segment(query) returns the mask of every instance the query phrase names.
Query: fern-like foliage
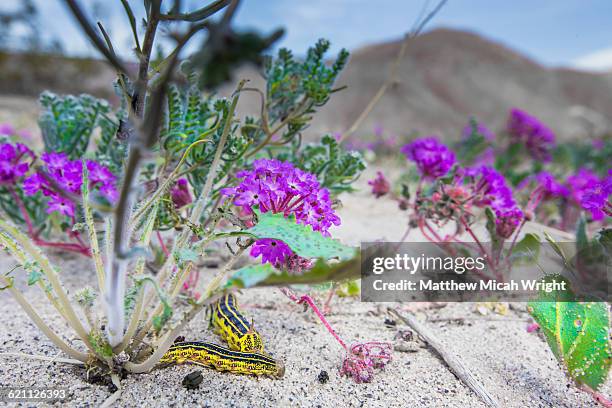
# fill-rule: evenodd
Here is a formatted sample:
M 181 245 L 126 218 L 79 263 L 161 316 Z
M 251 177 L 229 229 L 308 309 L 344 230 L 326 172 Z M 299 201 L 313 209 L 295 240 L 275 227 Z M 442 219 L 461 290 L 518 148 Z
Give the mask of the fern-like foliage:
M 277 59 L 268 59 L 266 63 L 265 77 L 267 81 L 266 89 L 268 104 L 268 115 L 272 124 L 292 117 L 289 123 L 290 131 L 296 133 L 305 128 L 315 108 L 325 104 L 333 91 L 333 86 L 337 77 L 346 64 L 349 54 L 345 49 L 341 50 L 334 63 L 329 66 L 325 63 L 325 55 L 329 49 L 330 45 L 329 41 L 321 39 L 313 46 L 308 49 L 306 59 L 302 61 L 296 60 L 290 50 L 280 48 Z
M 169 88 L 166 124 L 161 140 L 168 161 L 177 161 L 184 153 L 189 146 L 202 139 L 208 140 L 192 148 L 186 158 L 185 167 L 190 182 L 197 196 L 205 183 L 205 181 L 228 116 L 229 102 L 225 99 L 203 96 L 194 85 L 182 90 L 176 86 Z M 228 138 L 222 153 L 222 166 L 227 167 L 232 163 L 241 159 L 250 144 L 248 136 L 239 134 L 237 125 L 231 128 L 232 137 Z M 220 171 L 221 178 L 226 175 L 226 171 Z
M 294 153 L 284 155 L 283 159 L 291 161 L 298 167 L 306 171 L 316 175 L 322 186 L 328 188 L 333 195 L 346 191 L 353 191 L 351 185 L 361 174 L 366 167 L 365 161 L 360 153 L 345 150 L 340 146 L 335 138 L 329 135 L 325 135 L 319 143 L 313 143 L 305 146 L 300 150 Z
M 42 108 L 42 113 L 39 119 L 39 124 L 45 145 L 45 151 L 65 152 L 71 160 L 82 157 L 87 149 L 92 133 L 96 127 L 101 116 L 110 112 L 110 107 L 107 102 L 85 94 L 77 96 L 70 95 L 61 96 L 48 92 L 43 92 L 40 97 L 39 101 Z

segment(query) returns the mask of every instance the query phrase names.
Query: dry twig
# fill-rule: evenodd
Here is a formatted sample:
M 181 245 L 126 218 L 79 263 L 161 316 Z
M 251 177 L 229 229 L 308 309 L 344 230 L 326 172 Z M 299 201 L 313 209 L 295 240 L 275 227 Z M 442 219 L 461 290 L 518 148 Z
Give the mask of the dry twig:
M 497 401 L 473 375 L 469 370 L 457 356 L 446 349 L 442 342 L 423 324 L 418 321 L 413 315 L 409 314 L 405 316 L 401 315 L 395 309 L 389 308 L 388 311 L 409 326 L 431 347 L 441 356 L 453 373 L 471 389 L 475 392 L 480 399 L 488 406 L 493 407 L 501 407 Z

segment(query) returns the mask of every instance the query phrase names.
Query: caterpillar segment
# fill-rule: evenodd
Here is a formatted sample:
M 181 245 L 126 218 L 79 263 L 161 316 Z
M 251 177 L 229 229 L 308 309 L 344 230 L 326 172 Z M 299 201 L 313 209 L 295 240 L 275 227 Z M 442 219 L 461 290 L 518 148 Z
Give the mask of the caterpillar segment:
M 265 353 L 235 351 L 215 344 L 204 342 L 178 342 L 173 345 L 164 355 L 160 361 L 160 365 L 173 363 L 177 364 L 188 363 L 209 367 L 219 371 L 226 371 L 232 373 L 259 376 L 268 376 L 274 378 L 283 378 L 285 369 L 283 364 Z
M 230 349 L 237 351 L 248 352 L 264 352 L 263 340 L 252 324 L 244 316 L 238 307 L 236 296 L 231 293 L 227 293 L 220 299 L 216 303 L 211 306 L 211 325 L 213 326 L 215 333 L 219 334 L 228 344 Z

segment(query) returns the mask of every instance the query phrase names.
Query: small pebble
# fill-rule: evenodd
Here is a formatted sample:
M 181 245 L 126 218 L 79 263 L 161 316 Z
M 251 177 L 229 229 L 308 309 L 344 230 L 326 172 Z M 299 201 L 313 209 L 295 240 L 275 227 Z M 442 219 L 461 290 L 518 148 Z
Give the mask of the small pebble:
M 193 389 L 197 389 L 202 382 L 203 380 L 203 376 L 201 372 L 202 371 L 197 370 L 190 373 L 185 376 L 182 382 L 183 387 L 184 387 L 191 390 Z
M 322 384 L 324 384 L 328 382 L 329 378 L 327 371 L 323 370 L 319 373 L 318 377 L 318 381 Z

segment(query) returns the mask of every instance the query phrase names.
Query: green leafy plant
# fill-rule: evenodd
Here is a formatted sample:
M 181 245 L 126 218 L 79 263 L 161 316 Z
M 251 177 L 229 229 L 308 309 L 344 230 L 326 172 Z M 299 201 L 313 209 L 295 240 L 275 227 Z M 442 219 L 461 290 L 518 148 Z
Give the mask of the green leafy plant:
M 140 36 L 135 16 L 128 2 L 122 2 L 132 29 L 138 63 L 136 73 L 114 53 L 112 40 L 100 22 L 96 31 L 76 0 L 64 1 L 94 46 L 117 71 L 116 88 L 122 100 L 120 109 L 114 113 L 106 102 L 87 96 L 74 97 L 46 94 L 40 99 L 44 109 L 40 124 L 45 143 L 44 166 L 31 165 L 13 176 L 18 184 L 28 177 L 33 200 L 52 194 L 55 201 L 49 205 L 62 210 L 58 221 L 71 224 L 62 229 L 79 241 L 80 252 L 91 257 L 97 280 L 97 290 L 86 288 L 78 293 L 73 304 L 61 282 L 62 268 L 52 263 L 41 249 L 32 220 L 7 205 L 5 211 L 11 216 L 0 219 L 0 243 L 18 263 L 17 269 L 0 277 L 4 289 L 9 291 L 41 331 L 76 364 L 84 365 L 91 371 L 110 376 L 119 391 L 107 401 L 108 406 L 120 395 L 120 374 L 151 371 L 186 326 L 226 284 L 236 262 L 258 238 L 284 240 L 298 253 L 316 259 L 303 281 L 329 281 L 340 275 L 354 277 L 356 264 L 355 251 L 284 215 L 261 212 L 257 220 L 244 219 L 221 191 L 236 184 L 236 175 L 253 166 L 257 158 L 291 148 L 287 161 L 302 155 L 300 132 L 307 127 L 316 107 L 322 106 L 334 91 L 333 84 L 348 55 L 344 50 L 330 67 L 323 58 L 330 44 L 321 40 L 299 64 L 286 51 L 266 65 L 268 82 L 265 92 L 248 88 L 240 80 L 229 99 L 201 95 L 199 87 L 211 87 L 231 77 L 232 70 L 241 62 L 257 61 L 278 35 L 264 37 L 254 33 L 237 33 L 230 26 L 238 1 L 218 0 L 196 10 L 183 12 L 179 1 L 166 10 L 159 1 L 144 1 L 144 38 Z M 53 308 L 73 330 L 83 347 L 71 345 L 50 327 L 15 284 L 21 268 L 29 285 L 38 285 Z M 320 172 L 333 192 L 345 191 L 363 168 L 355 156 L 338 168 L 328 162 L 327 176 Z M 197 260 L 226 244 L 232 254 L 211 280 L 190 279 Z M 170 28 L 170 22 L 181 22 L 182 32 L 171 32 L 176 45 L 173 51 L 151 63 L 154 38 L 160 27 Z M 252 91 L 262 94 L 261 116 L 240 121 L 235 112 L 241 94 Z M 209 39 L 183 64 L 183 80 L 177 69 L 185 45 L 198 31 L 209 29 Z M 279 285 L 292 283 L 295 277 L 276 273 L 266 278 Z M 328 140 L 327 161 L 342 160 L 343 154 Z M 152 275 L 146 268 L 150 252 L 161 253 Z M 70 189 L 64 189 L 44 177 L 53 170 Z M 330 192 L 317 185 L 318 191 L 331 204 Z M 100 137 L 92 144 L 94 129 L 100 129 Z M 29 237 L 17 225 L 27 223 Z M 295 82 L 299 87 L 291 92 L 286 86 Z M 209 18 L 219 11 L 222 15 L 218 21 Z M 329 204 L 326 215 L 335 217 Z M 333 266 L 330 258 L 343 259 Z M 194 285 L 185 293 L 185 282 Z M 301 162 L 308 168 L 310 158 Z M 76 171 L 63 171 L 68 166 Z
M 607 378 L 612 360 L 612 352 L 610 348 L 609 332 L 610 328 L 610 313 L 608 305 L 604 302 L 582 301 L 573 293 L 569 287 L 570 283 L 562 277 L 548 275 L 543 281 L 564 281 L 569 288 L 565 291 L 542 292 L 538 298 L 528 303 L 528 310 L 538 324 L 551 350 L 568 375 L 579 387 L 589 390 L 598 391 Z

